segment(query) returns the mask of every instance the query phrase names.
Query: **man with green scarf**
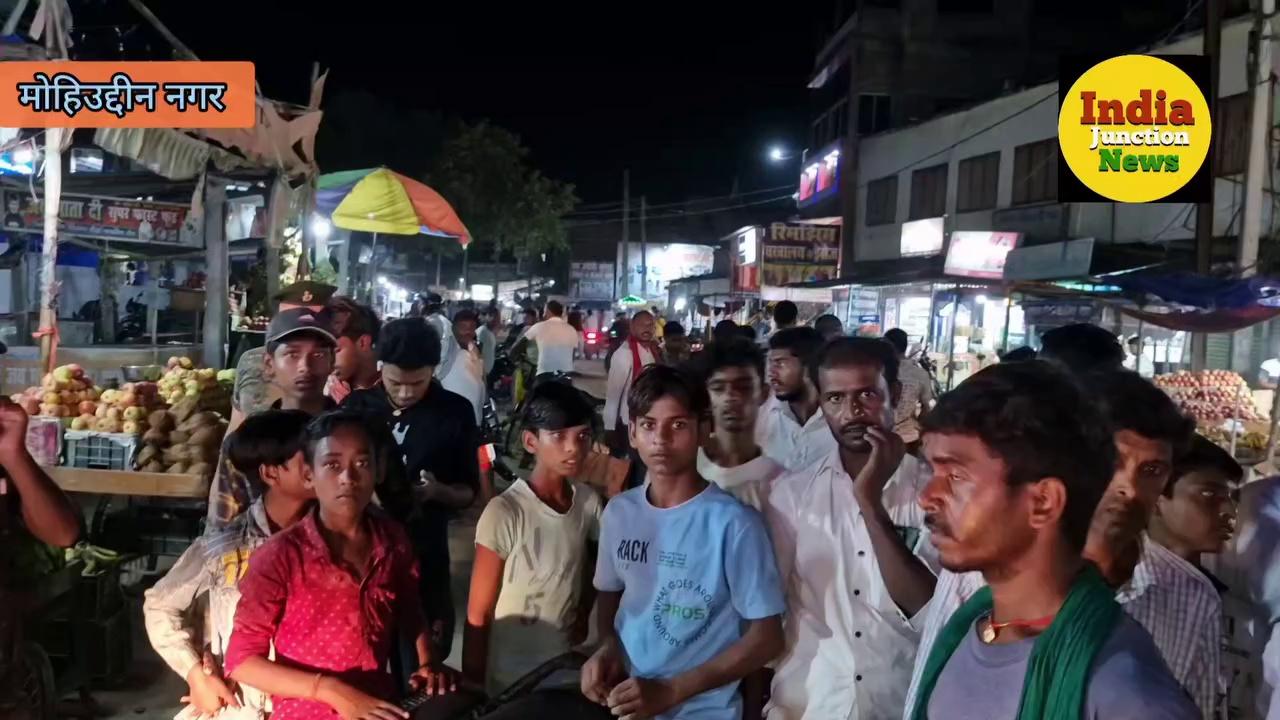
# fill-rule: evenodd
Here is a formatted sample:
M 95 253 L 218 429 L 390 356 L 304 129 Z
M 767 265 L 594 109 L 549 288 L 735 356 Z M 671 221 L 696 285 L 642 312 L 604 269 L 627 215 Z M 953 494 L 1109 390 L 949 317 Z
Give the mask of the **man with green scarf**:
M 957 720 L 1195 719 L 1200 712 L 1168 671 L 1149 635 L 1123 612 L 1096 567 L 1081 557 L 1094 513 L 1112 477 L 1117 449 L 1105 419 L 1071 378 L 1043 362 L 998 364 L 981 372 L 944 397 L 923 423 L 924 447 L 934 475 L 919 498 L 942 566 L 953 572 L 981 572 L 988 586 L 969 599 L 946 623 L 928 655 L 910 718 Z

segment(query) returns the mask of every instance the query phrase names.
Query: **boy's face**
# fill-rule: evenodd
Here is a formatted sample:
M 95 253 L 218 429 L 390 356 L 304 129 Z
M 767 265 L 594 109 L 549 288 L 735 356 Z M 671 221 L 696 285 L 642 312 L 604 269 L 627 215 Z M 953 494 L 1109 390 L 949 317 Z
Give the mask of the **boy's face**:
M 261 476 L 273 493 L 279 493 L 291 499 L 298 500 L 308 500 L 315 499 L 315 493 L 308 483 L 309 468 L 306 464 L 304 452 L 300 451 L 282 465 L 276 466 L 264 466 L 260 471 Z
M 523 434 L 524 449 L 535 456 L 537 464 L 555 475 L 569 478 L 576 477 L 580 471 L 589 449 L 591 437 L 591 428 L 587 424 L 562 429 L 530 431 L 526 430 Z
M 647 413 L 633 419 L 630 428 L 632 445 L 636 448 L 646 466 L 653 472 L 665 475 L 673 475 L 685 473 L 696 467 L 697 452 L 700 445 L 702 430 L 700 419 L 678 401 L 670 396 L 663 396 L 654 403 Z
M 1168 533 L 1179 540 L 1186 549 L 1202 553 L 1219 553 L 1231 538 L 1235 530 L 1236 512 L 1231 482 L 1222 472 L 1212 468 L 1202 468 L 1187 473 L 1173 482 L 1172 497 L 1162 495 L 1158 498 L 1155 514 Z
M 477 326 L 475 320 L 462 320 L 453 322 L 454 334 L 460 346 L 468 349 L 476 340 Z
M 787 349 L 771 349 L 768 353 L 768 363 L 767 368 L 768 382 L 778 400 L 789 401 L 798 399 L 803 395 L 807 381 L 804 365 L 799 358 Z
M 322 395 L 326 379 L 333 371 L 334 349 L 327 341 L 310 334 L 300 333 L 289 337 L 264 358 L 267 374 L 285 395 L 297 401 L 314 400 Z
M 313 490 L 323 511 L 348 516 L 361 514 L 371 501 L 374 490 L 374 460 L 369 437 L 362 429 L 348 425 L 339 427 L 332 435 L 322 439 L 317 443 L 307 485 Z
M 402 409 L 411 407 L 421 401 L 425 396 L 429 388 L 435 371 L 435 367 L 426 367 L 414 370 L 406 369 L 393 364 L 384 363 L 382 367 L 382 382 L 388 397 L 396 407 Z
M 348 382 L 354 379 L 366 362 L 371 360 L 373 338 L 367 334 L 358 338 L 339 337 L 334 358 L 334 373 L 339 379 Z
M 717 430 L 731 433 L 748 432 L 755 427 L 763 390 L 759 374 L 755 368 L 742 366 L 727 366 L 716 369 L 710 376 L 707 387 L 709 393 L 714 424 Z

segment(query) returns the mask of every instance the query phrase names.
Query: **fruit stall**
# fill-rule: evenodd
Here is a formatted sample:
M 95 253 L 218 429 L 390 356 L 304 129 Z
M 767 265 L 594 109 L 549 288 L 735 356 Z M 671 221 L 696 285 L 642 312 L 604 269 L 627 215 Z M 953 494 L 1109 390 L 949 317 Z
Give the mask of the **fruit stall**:
M 1227 370 L 1205 370 L 1201 371 L 1182 371 L 1156 376 L 1154 383 L 1171 396 L 1182 412 L 1196 421 L 1198 432 L 1231 452 L 1243 465 L 1252 466 L 1265 460 L 1265 453 L 1272 430 L 1269 408 L 1271 403 L 1266 401 L 1265 395 L 1273 391 L 1253 390 L 1239 373 Z
M 110 496 L 206 499 L 230 411 L 230 398 L 235 371 L 198 368 L 188 356 L 174 356 L 163 366 L 124 367 L 120 372 L 134 381 L 121 383 L 113 378 L 101 385 L 79 364 L 59 365 L 41 379 L 40 383 L 11 396 L 31 417 L 27 445 L 36 459 L 66 491 Z M 100 528 L 101 518 L 95 517 L 93 528 Z M 105 511 L 103 504 L 95 516 Z

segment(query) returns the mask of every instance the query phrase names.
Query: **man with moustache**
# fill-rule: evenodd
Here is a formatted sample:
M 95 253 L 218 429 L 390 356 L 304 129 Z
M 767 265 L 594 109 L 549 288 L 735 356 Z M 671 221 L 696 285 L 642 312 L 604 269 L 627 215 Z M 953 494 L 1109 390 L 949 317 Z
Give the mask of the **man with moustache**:
M 1099 720 L 1190 720 L 1200 713 L 1168 672 L 1148 633 L 1122 609 L 1096 567 L 1081 556 L 1100 499 L 1106 494 L 1116 449 L 1099 412 L 1070 377 L 1046 363 L 1033 361 L 988 367 L 945 396 L 924 422 L 925 450 L 933 475 L 919 499 L 942 565 L 953 572 L 979 572 L 987 584 L 954 612 L 931 648 L 920 653 L 924 667 L 917 696 L 906 712 L 911 720 L 1007 720 L 1037 718 Z
M 823 346 L 824 338 L 812 327 L 795 327 L 777 331 L 768 341 L 768 381 L 773 394 L 761 409 L 756 429 L 756 438 L 766 455 L 775 459 L 789 470 L 799 470 L 829 455 L 836 448 L 836 442 L 823 417 L 823 407 L 808 370 L 813 358 Z
M 931 552 L 916 499 L 928 473 L 918 459 L 906 455 L 903 440 L 893 432 L 893 405 L 899 388 L 897 358 L 891 345 L 875 338 L 839 338 L 819 350 L 810 371 L 836 448 L 809 467 L 782 475 L 773 485 L 765 510 L 787 595 L 786 650 L 776 670 L 767 715 L 771 720 L 879 719 L 899 714 L 909 682 L 905 672 L 916 652 L 917 634 L 912 621 L 930 601 L 935 581 Z
M 1220 662 L 1221 602 L 1212 583 L 1192 565 L 1149 539 L 1144 532 L 1175 464 L 1193 436 L 1194 424 L 1182 415 L 1167 395 L 1134 373 L 1122 369 L 1084 376 L 1080 383 L 1099 398 L 1113 434 L 1116 454 L 1115 472 L 1093 516 L 1083 556 L 1095 564 L 1126 614 L 1147 630 L 1174 677 L 1193 699 L 1205 718 L 1214 717 Z M 928 655 L 948 619 L 986 583 L 979 572 L 957 573 L 944 569 L 922 624 L 920 651 L 916 659 L 907 708 L 914 707 Z

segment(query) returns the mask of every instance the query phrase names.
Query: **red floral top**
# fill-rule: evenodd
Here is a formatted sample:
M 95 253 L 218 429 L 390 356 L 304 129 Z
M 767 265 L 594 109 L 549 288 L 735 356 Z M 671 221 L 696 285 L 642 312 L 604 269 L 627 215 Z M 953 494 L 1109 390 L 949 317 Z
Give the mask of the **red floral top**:
M 418 583 L 419 570 L 406 534 L 397 523 L 374 510 L 365 514 L 372 530 L 373 545 L 368 573 L 360 580 L 334 562 L 318 528 L 317 511 L 313 511 L 300 522 L 275 536 L 253 554 L 248 572 L 240 582 L 241 599 L 236 611 L 234 629 L 225 657 L 225 669 L 230 674 L 249 656 L 267 657 L 274 642 L 276 662 L 294 668 L 335 677 L 376 697 L 395 700 L 397 693 L 387 669 L 388 658 L 396 645 L 395 630 L 417 634 L 424 626 Z M 304 720 L 337 718 L 337 714 L 323 702 L 275 697 L 272 720 Z

